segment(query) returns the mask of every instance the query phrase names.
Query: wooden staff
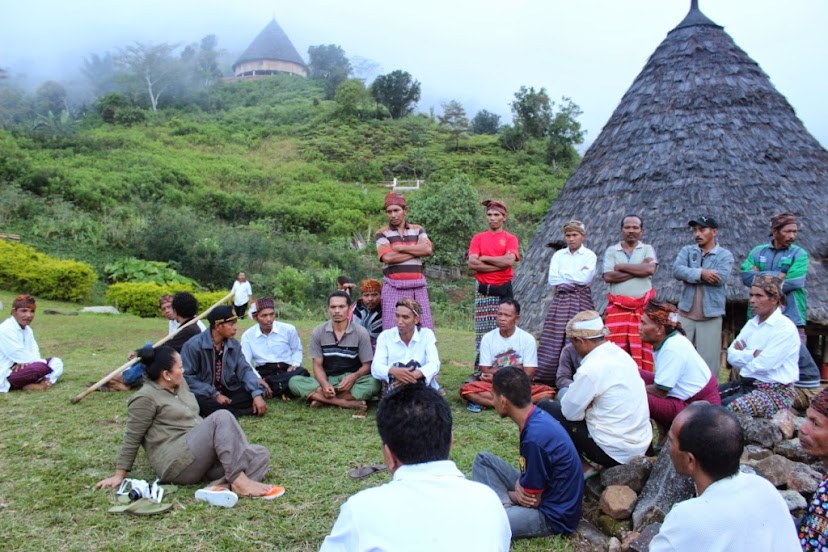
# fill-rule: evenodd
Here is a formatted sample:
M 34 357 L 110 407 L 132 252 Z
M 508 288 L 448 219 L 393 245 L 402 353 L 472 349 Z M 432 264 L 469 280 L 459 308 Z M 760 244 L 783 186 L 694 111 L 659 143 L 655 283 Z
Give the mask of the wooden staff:
M 139 361 L 137 356 L 105 376 L 95 384 L 87 388 L 81 393 L 70 400 L 71 404 L 76 404 L 88 395 L 101 387 Z M 157 348 L 169 340 L 186 327 L 195 324 L 209 314 L 213 309 L 227 301 L 235 294 L 231 291 L 230 293 L 196 317 L 192 319 L 164 337 L 153 345 L 153 348 Z

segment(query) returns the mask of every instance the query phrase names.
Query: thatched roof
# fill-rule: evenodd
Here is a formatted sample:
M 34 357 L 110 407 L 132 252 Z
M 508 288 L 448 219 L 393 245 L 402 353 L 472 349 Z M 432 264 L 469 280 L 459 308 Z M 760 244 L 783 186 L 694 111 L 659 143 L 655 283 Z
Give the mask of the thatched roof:
M 268 60 L 292 62 L 306 68 L 305 63 L 285 33 L 274 19 L 266 26 L 234 64 L 233 69 L 242 63 L 250 61 Z
M 592 288 L 597 309 L 604 311 L 607 288 L 600 275 L 604 249 L 621 240 L 620 224 L 624 214 L 637 213 L 645 220 L 643 241 L 654 245 L 661 265 L 653 281 L 659 298 L 677 303 L 682 284 L 671 277 L 671 266 L 680 248 L 693 242 L 687 224 L 691 217 L 706 213 L 719 221 L 719 244 L 731 250 L 737 263 L 727 285 L 727 300 L 746 303 L 747 291 L 740 281 L 738 267 L 753 246 L 769 241 L 768 218 L 775 212 L 792 211 L 800 217 L 800 233 L 797 243 L 811 254 L 807 286 L 809 321 L 828 325 L 828 219 L 825 208 L 828 185 L 828 153 L 807 131 L 785 98 L 776 90 L 760 67 L 741 50 L 724 30 L 700 13 L 694 3 L 689 14 L 661 43 L 633 83 L 544 218 L 519 266 L 515 284 L 516 297 L 524 304 L 521 325 L 534 332 L 541 328 L 550 294 L 546 282 L 549 261 L 554 250 L 546 245 L 562 239 L 562 225 L 572 217 L 585 222 L 588 234 L 585 244 L 598 255 L 599 267 Z

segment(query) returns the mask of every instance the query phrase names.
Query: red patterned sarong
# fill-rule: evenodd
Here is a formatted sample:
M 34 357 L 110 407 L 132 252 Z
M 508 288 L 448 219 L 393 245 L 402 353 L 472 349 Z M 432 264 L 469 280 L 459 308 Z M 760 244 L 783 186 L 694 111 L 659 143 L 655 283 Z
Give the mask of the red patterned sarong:
M 465 383 L 460 390 L 460 396 L 464 398 L 470 394 L 483 393 L 491 393 L 493 385 L 489 382 L 479 381 L 471 381 Z M 554 398 L 556 394 L 556 390 L 548 385 L 538 384 L 532 384 L 532 402 L 536 403 L 541 400 Z
M 618 295 L 608 294 L 608 303 L 606 309 L 605 324 L 611 333 L 608 339 L 629 353 L 636 362 L 639 368 L 648 372 L 653 372 L 653 358 L 651 345 L 642 343 L 639 333 L 639 327 L 643 312 L 643 307 L 656 295 L 655 290 L 651 289 L 642 298 L 636 298 Z

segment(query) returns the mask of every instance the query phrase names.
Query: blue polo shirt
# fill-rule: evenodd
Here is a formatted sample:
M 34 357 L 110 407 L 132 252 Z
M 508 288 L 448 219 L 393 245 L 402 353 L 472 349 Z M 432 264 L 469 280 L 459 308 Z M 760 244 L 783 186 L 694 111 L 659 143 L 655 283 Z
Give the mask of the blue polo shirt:
M 520 484 L 528 493 L 542 493 L 540 508 L 545 517 L 549 528 L 554 533 L 569 534 L 574 532 L 580 520 L 584 486 L 581 463 L 579 456 L 571 439 L 561 424 L 545 411 L 534 407 L 520 436 L 520 465 L 521 473 Z

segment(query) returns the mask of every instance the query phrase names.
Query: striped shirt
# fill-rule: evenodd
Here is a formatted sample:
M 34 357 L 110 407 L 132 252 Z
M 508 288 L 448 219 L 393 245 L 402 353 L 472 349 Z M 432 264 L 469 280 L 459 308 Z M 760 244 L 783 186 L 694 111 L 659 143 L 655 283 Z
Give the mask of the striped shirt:
M 418 225 L 405 223 L 402 234 L 397 229 L 393 229 L 388 226 L 383 227 L 376 233 L 375 238 L 378 256 L 381 261 L 384 254 L 394 250 L 394 246 L 399 244 L 412 245 L 431 243 L 424 228 Z M 404 280 L 413 280 L 420 279 L 424 273 L 421 257 L 416 257 L 406 261 L 391 264 L 382 262 L 383 274 L 386 278 Z
M 334 376 L 342 374 L 355 372 L 360 369 L 363 363 L 370 363 L 373 359 L 373 350 L 368 332 L 361 326 L 349 322 L 348 326 L 341 339 L 337 340 L 331 321 L 328 321 L 315 328 L 311 335 L 309 347 L 309 354 L 312 359 L 322 358 L 323 368 L 327 376 Z

